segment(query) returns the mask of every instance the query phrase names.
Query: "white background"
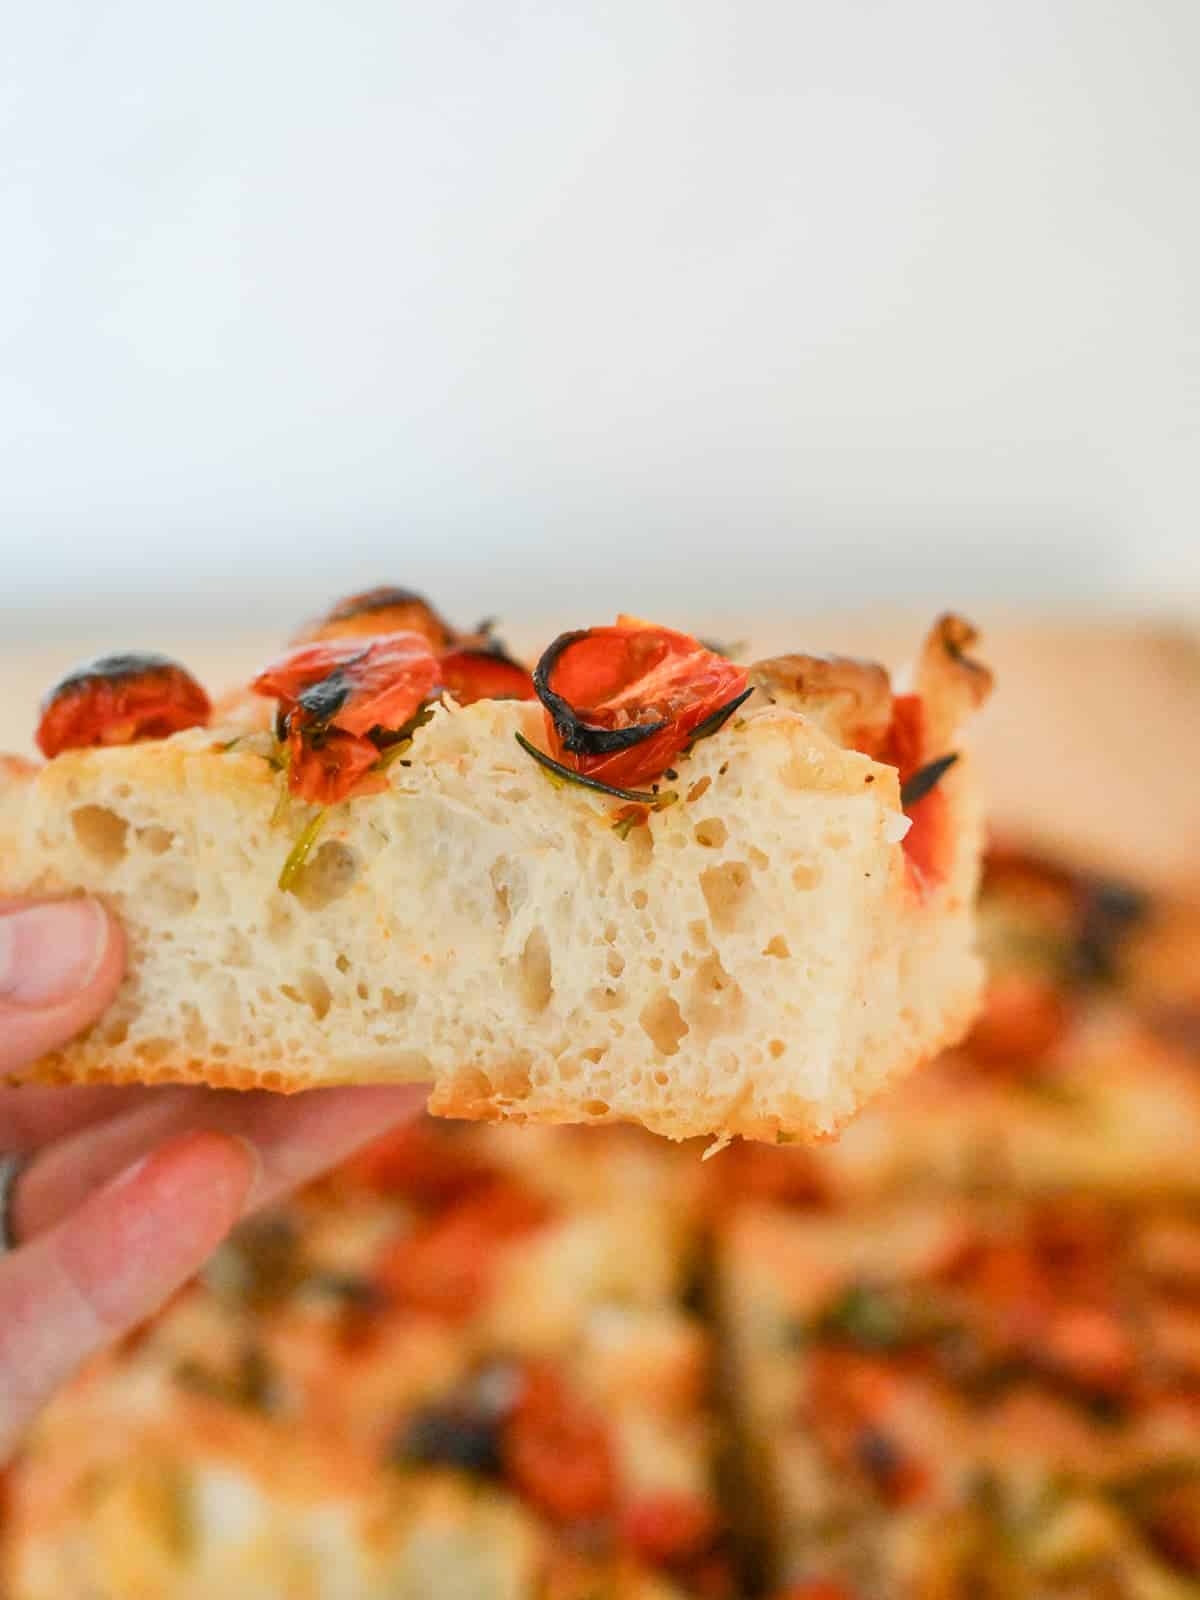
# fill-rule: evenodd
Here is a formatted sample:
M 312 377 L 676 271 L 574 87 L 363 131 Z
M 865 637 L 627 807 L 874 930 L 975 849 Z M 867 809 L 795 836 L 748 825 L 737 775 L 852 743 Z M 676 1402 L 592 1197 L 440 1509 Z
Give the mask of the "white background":
M 157 643 L 180 627 L 273 633 L 328 596 L 383 579 L 431 588 L 462 622 L 485 610 L 596 621 L 622 607 L 673 619 L 743 610 L 801 613 L 862 602 L 1200 611 L 1200 5 L 1192 0 L 215 0 L 193 6 L 150 0 L 43 0 L 6 9 L 0 102 L 0 620 L 6 640 L 111 631 L 123 643 Z

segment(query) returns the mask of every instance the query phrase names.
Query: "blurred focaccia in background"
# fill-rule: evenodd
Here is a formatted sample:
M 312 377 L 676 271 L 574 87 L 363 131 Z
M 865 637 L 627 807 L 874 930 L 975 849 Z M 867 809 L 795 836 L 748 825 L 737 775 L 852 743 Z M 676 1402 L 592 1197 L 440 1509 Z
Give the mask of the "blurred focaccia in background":
M 339 1595 L 354 1600 L 624 1596 L 631 1600 L 715 1600 L 732 1593 L 721 1512 L 714 1493 L 708 1335 L 684 1302 L 691 1275 L 699 1165 L 632 1135 L 589 1140 L 587 1130 L 533 1131 L 521 1142 L 424 1120 L 368 1149 L 333 1179 L 245 1227 L 168 1311 L 54 1402 L 36 1429 L 11 1484 L 12 1541 L 5 1593 L 27 1600 L 199 1600 L 220 1592 L 272 1600 Z

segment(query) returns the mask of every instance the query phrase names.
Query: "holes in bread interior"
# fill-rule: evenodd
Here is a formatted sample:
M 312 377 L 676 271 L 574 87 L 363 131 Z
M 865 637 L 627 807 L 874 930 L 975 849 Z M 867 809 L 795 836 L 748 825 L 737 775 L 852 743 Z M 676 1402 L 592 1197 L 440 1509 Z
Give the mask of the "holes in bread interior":
M 723 965 L 718 954 L 714 951 L 704 958 L 695 969 L 690 983 L 687 1002 L 689 1020 L 700 1036 L 708 1036 L 731 1031 L 740 1025 L 744 1004 L 744 996 L 740 986 Z
M 91 804 L 74 809 L 69 816 L 77 841 L 86 854 L 104 867 L 113 867 L 119 864 L 126 855 L 128 827 L 127 821 L 109 808 Z
M 176 839 L 175 833 L 168 828 L 155 824 L 151 824 L 138 829 L 136 837 L 139 845 L 152 855 L 161 856 L 169 852 Z
M 523 865 L 506 856 L 501 856 L 492 864 L 489 874 L 492 885 L 497 922 L 501 928 L 507 927 L 528 898 L 528 890 Z
M 700 886 L 707 905 L 713 926 L 720 932 L 731 932 L 738 924 L 750 886 L 750 869 L 743 861 L 730 861 L 705 869 L 700 875 Z
M 789 959 L 791 954 L 787 939 L 781 934 L 776 934 L 768 942 L 763 951 L 764 955 L 782 959 Z
M 538 925 L 527 936 L 518 964 L 519 989 L 523 1003 L 532 1016 L 543 1012 L 549 1004 L 553 988 L 553 972 L 549 945 L 544 930 Z
M 728 827 L 720 817 L 709 817 L 698 822 L 694 829 L 694 836 L 698 844 L 708 848 L 718 848 L 726 843 L 728 836 Z
M 689 1030 L 688 1024 L 684 1020 L 677 1002 L 667 989 L 662 988 L 655 993 L 642 1009 L 638 1019 L 644 1031 L 658 1050 L 669 1056 L 678 1052 L 682 1040 Z
M 794 865 L 791 876 L 793 885 L 797 890 L 807 891 L 816 887 L 820 881 L 821 873 L 819 866 L 808 862 L 801 861 Z
M 147 877 L 142 886 L 141 893 L 144 905 L 169 917 L 181 916 L 191 911 L 198 904 L 199 896 L 190 873 L 185 866 L 173 863 L 170 867 Z
M 280 986 L 280 992 L 295 1004 L 308 1005 L 317 1021 L 323 1020 L 331 1008 L 332 996 L 329 986 L 319 974 L 309 969 L 304 969 L 297 976 L 295 985 L 285 984 Z
M 359 870 L 359 859 L 355 851 L 337 839 L 324 842 L 298 874 L 294 886 L 294 894 L 304 908 L 311 911 L 318 911 L 345 895 L 353 885 Z

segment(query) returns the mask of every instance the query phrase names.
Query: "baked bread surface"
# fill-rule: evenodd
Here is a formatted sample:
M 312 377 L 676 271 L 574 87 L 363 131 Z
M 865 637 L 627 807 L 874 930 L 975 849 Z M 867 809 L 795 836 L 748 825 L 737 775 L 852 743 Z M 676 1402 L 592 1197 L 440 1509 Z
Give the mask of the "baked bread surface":
M 251 717 L 149 743 L 65 753 L 39 769 L 12 758 L 0 766 L 0 893 L 99 893 L 124 922 L 131 945 L 130 971 L 112 1011 L 82 1040 L 37 1064 L 30 1075 L 51 1081 L 183 1081 L 287 1091 L 339 1083 L 432 1081 L 431 1110 L 455 1116 L 550 1121 L 634 1120 L 667 1135 L 825 1136 L 887 1082 L 959 1037 L 970 1022 L 980 986 L 969 912 L 978 873 L 979 824 L 965 759 L 942 780 L 948 836 L 944 877 L 921 888 L 906 861 L 897 770 L 840 745 L 815 719 L 759 693 L 734 720 L 678 763 L 677 802 L 621 835 L 610 798 L 551 782 L 514 738 L 540 738 L 541 708 L 504 701 L 440 705 L 390 773 L 387 792 L 335 807 L 291 893 L 278 889 L 279 869 L 313 811 L 284 800 L 271 737 Z

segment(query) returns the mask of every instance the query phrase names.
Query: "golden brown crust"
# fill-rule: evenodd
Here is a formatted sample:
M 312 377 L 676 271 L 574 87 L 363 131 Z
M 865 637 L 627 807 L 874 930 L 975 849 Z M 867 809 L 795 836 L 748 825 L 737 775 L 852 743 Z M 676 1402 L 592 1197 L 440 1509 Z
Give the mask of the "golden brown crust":
M 790 653 L 756 662 L 750 669 L 750 680 L 772 700 L 809 714 L 818 715 L 826 731 L 842 743 L 862 750 L 878 750 L 886 734 L 892 716 L 892 694 L 890 677 L 885 668 L 875 662 L 836 655 Z
M 948 612 L 937 619 L 925 640 L 916 668 L 916 687 L 923 700 L 930 753 L 940 753 L 947 749 L 956 731 L 969 716 L 983 705 L 993 689 L 993 675 L 987 667 L 966 653 L 978 640 L 977 629 L 963 618 Z

